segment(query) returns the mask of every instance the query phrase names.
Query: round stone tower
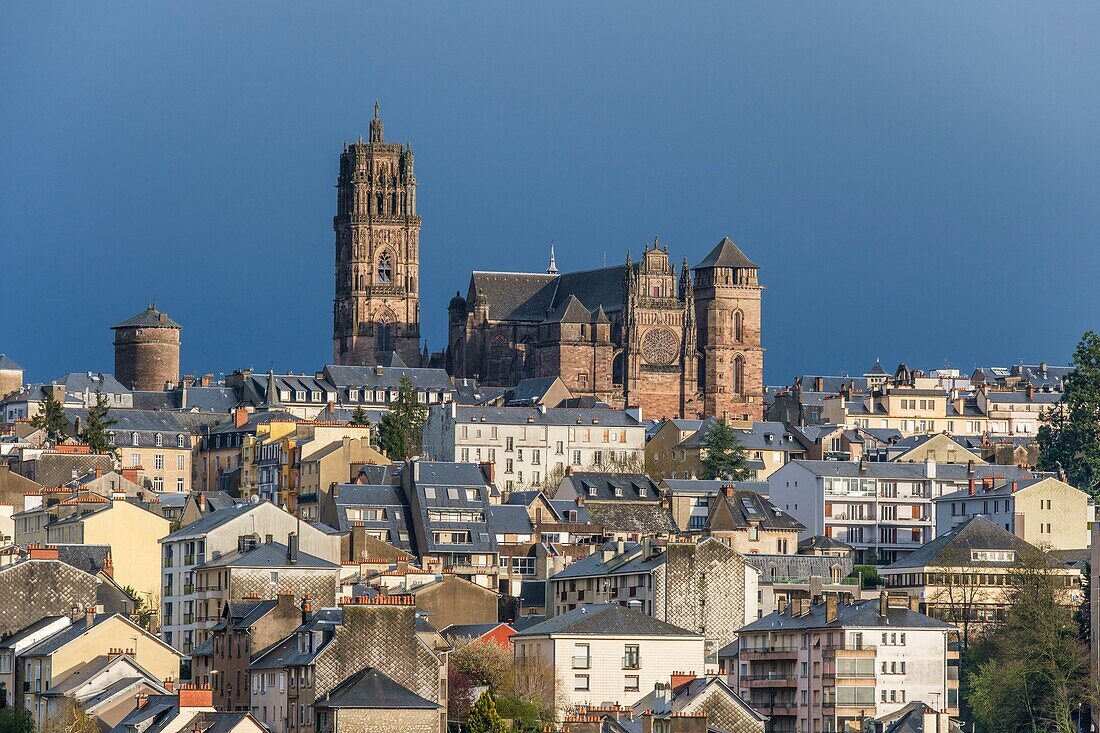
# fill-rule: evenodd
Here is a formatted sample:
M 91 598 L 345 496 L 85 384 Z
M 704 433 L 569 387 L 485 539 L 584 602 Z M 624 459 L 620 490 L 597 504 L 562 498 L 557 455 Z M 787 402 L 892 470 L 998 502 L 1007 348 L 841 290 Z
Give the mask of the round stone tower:
M 180 335 L 182 326 L 157 309 L 153 303 L 146 309 L 127 320 L 110 327 L 114 332 L 115 376 L 123 385 L 133 390 L 144 391 L 159 391 L 165 388 L 166 383 L 177 384 L 179 380 Z

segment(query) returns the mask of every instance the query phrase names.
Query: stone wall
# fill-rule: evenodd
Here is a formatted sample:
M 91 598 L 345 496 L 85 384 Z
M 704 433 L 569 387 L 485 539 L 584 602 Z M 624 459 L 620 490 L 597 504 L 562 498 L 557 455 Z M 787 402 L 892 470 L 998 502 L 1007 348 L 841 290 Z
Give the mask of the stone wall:
M 336 725 L 333 733 L 392 733 L 398 731 L 405 733 L 436 733 L 440 730 L 439 713 L 432 710 L 347 709 L 338 711 L 336 717 Z
M 3 601 L 0 605 L 0 638 L 12 634 L 48 615 L 70 615 L 73 605 L 78 604 L 82 610 L 96 605 L 98 581 L 92 576 L 59 561 L 28 561 L 2 569 L 0 573 L 0 597 Z
M 115 353 L 115 378 L 125 386 L 133 390 L 154 391 L 163 390 L 166 382 L 179 383 L 180 330 L 175 328 L 120 328 L 115 331 L 114 349 Z
M 683 543 L 670 543 L 666 549 L 665 578 L 663 593 L 664 621 L 704 635 L 708 641 L 716 641 L 715 651 L 736 639 L 736 631 L 745 625 L 747 563 L 745 557 L 716 540 L 710 539 L 697 544 Z M 755 609 L 755 583 L 750 583 L 753 596 L 749 601 Z

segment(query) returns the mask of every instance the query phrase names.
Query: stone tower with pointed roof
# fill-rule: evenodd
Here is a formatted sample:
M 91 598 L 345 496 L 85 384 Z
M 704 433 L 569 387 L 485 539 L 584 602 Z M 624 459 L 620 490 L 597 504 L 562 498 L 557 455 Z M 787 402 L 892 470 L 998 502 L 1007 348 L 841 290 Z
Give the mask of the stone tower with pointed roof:
M 180 338 L 182 326 L 157 309 L 155 304 L 150 304 L 147 309 L 126 320 L 110 327 L 114 332 L 115 378 L 129 389 L 140 391 L 157 391 L 165 389 L 167 384 L 176 385 L 179 380 Z
M 394 351 L 410 366 L 421 364 L 419 294 L 419 236 L 422 223 L 416 209 L 417 181 L 414 174 L 414 156 L 409 145 L 385 142 L 379 106 L 376 102 L 368 140 L 344 145 L 337 182 L 337 212 L 333 222 L 335 233 L 334 362 L 341 365 L 376 365 Z
M 727 236 L 694 269 L 694 295 L 698 336 L 698 381 L 703 403 L 703 414 L 731 420 L 753 421 L 763 419 L 763 349 L 761 343 L 761 298 L 764 287 L 759 283 L 758 268 Z

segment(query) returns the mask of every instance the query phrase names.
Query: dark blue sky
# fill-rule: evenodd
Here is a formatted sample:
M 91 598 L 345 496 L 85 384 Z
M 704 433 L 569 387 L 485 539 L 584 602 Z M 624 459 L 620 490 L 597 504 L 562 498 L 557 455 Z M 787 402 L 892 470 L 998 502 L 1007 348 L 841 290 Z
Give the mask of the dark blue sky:
M 727 233 L 762 267 L 767 382 L 788 382 L 794 373 L 861 371 L 877 358 L 927 367 L 1067 359 L 1084 329 L 1096 327 L 1100 220 L 1100 3 L 735 3 L 417 4 L 221 2 L 80 3 L 0 5 L 0 265 L 4 274 L 0 347 L 40 380 L 73 370 L 112 370 L 110 326 L 155 300 L 184 326 L 183 371 L 223 373 L 242 366 L 313 371 L 331 359 L 334 184 L 342 141 L 366 133 L 375 98 L 381 100 L 388 139 L 413 142 L 420 185 L 423 332 L 434 350 L 444 347 L 447 301 L 475 269 L 543 270 L 549 241 L 557 240 L 559 267 L 581 269 L 617 262 L 656 234 L 695 263 Z

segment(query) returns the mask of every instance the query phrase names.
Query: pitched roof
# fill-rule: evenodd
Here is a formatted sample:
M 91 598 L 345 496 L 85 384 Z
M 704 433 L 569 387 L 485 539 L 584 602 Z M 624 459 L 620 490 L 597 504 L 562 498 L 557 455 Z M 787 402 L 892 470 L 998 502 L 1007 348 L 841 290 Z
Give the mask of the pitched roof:
M 558 276 L 545 274 L 486 272 L 475 271 L 471 277 L 469 303 L 488 303 L 489 319 L 496 320 L 527 321 L 541 322 L 553 305 Z
M 598 635 L 636 637 L 641 636 L 671 636 L 703 638 L 698 634 L 664 622 L 614 603 L 583 606 L 552 618 L 517 633 L 514 638 L 549 635 Z
M 297 561 L 292 565 L 288 558 L 288 549 L 286 545 L 275 542 L 265 542 L 244 551 L 236 550 L 207 561 L 201 568 L 238 567 L 256 568 L 261 567 L 289 567 L 319 569 L 337 569 L 339 565 L 303 552 L 299 551 Z
M 438 709 L 439 705 L 420 696 L 398 683 L 376 668 L 368 667 L 356 673 L 335 687 L 315 703 L 315 707 L 321 708 L 417 709 Z
M 775 507 L 768 499 L 756 492 L 734 490 L 731 497 L 724 492 L 717 493 L 717 501 L 711 503 L 706 528 L 712 531 L 732 531 L 757 526 L 769 530 L 785 530 L 800 531 L 806 529 L 802 523 Z
M 23 369 L 17 363 L 5 354 L 0 353 L 0 371 L 20 371 Z
M 551 577 L 555 580 L 586 577 L 626 575 L 646 573 L 664 564 L 668 558 L 664 551 L 647 556 L 642 553 L 642 544 L 635 542 L 624 542 L 622 552 L 618 551 L 617 542 L 608 542 L 592 554 L 575 561 Z M 605 561 L 604 550 L 610 551 L 613 555 Z
M 155 327 L 181 329 L 181 325 L 169 318 L 167 314 L 156 309 L 155 304 L 151 303 L 147 308 L 128 319 L 109 327 L 113 329 L 143 327 Z
M 976 515 L 882 569 L 889 570 L 928 567 L 946 567 L 964 565 L 968 567 L 991 567 L 1006 568 L 1017 567 L 1021 556 L 1038 557 L 1042 553 L 1039 549 L 1016 536 L 999 525 L 980 515 Z M 1001 562 L 973 559 L 972 550 L 1009 550 L 1016 553 L 1017 561 Z
M 794 459 L 788 465 L 795 464 L 818 476 L 833 477 L 900 479 L 910 480 L 927 478 L 925 462 L 905 463 L 872 461 L 861 463 L 850 461 L 831 461 Z M 1004 478 L 1031 478 L 1034 472 L 1017 466 L 985 464 L 977 464 L 973 466 L 974 476 L 998 476 Z M 946 480 L 964 481 L 969 477 L 967 464 L 936 463 L 935 479 L 939 481 Z
M 706 257 L 699 264 L 695 265 L 694 270 L 709 268 L 758 268 L 732 241 L 729 237 L 724 237 Z
M 774 612 L 743 627 L 738 633 L 827 628 L 868 628 L 889 627 L 898 629 L 919 628 L 954 630 L 953 625 L 913 611 L 908 608 L 889 607 L 885 616 L 880 616 L 880 599 L 872 599 L 838 604 L 837 620 L 829 622 L 825 620 L 826 603 L 811 605 L 808 614 L 793 617 L 785 613 Z
M 592 320 L 593 315 L 581 302 L 575 295 L 569 294 L 567 298 L 559 305 L 550 312 L 543 321 L 545 323 L 587 323 Z

